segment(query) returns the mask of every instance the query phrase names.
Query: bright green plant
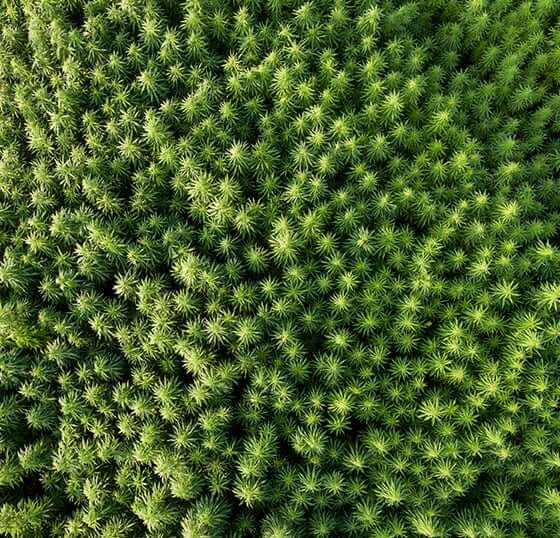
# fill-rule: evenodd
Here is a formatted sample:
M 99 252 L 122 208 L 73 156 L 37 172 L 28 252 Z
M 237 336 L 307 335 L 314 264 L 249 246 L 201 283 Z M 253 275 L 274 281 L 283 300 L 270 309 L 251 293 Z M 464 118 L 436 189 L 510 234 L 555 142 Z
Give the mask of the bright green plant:
M 555 0 L 43 0 L 0 0 L 0 535 L 10 537 L 175 538 L 310 537 L 549 538 L 560 535 L 560 3 Z

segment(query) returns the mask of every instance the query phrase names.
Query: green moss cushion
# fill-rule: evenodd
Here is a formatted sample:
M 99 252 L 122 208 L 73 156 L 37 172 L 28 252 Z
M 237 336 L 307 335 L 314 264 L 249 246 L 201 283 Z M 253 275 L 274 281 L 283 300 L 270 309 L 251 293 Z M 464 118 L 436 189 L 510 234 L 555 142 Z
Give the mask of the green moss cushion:
M 17 538 L 325 538 L 552 538 L 560 535 L 560 7 L 556 0 L 313 0 L 0 0 L 0 536 Z

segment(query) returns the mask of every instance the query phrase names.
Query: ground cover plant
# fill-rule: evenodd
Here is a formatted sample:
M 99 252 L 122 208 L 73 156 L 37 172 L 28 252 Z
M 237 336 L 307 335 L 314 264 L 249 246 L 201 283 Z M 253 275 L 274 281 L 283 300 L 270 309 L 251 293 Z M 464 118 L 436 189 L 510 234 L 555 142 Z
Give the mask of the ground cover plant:
M 560 3 L 555 0 L 311 0 L 0 0 L 0 536 L 41 538 L 398 537 L 528 538 L 560 536 Z

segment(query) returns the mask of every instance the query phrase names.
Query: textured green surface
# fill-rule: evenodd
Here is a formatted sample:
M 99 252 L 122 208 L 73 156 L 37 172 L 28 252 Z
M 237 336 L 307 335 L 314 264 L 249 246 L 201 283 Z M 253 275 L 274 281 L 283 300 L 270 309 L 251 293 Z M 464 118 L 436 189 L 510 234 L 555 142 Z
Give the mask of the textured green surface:
M 374 537 L 553 538 L 560 535 L 560 1 L 449 0 L 381 1 L 199 0 L 0 0 L 0 537 L 176 538 L 263 537 L 269 538 Z

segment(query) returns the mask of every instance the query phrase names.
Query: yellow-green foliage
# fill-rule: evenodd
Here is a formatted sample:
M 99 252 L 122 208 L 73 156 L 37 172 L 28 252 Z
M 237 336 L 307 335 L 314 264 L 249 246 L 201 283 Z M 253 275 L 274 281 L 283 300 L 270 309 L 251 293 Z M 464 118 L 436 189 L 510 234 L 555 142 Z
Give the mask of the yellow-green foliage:
M 0 0 L 0 536 L 19 538 L 244 538 L 405 538 L 553 538 L 560 535 L 560 5 L 557 0 L 81 0 Z

